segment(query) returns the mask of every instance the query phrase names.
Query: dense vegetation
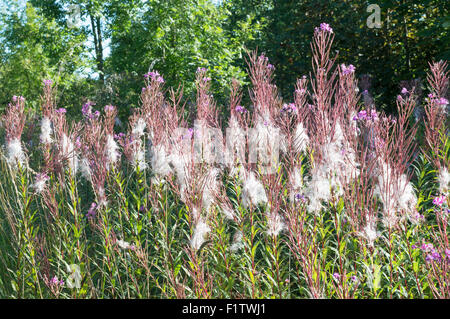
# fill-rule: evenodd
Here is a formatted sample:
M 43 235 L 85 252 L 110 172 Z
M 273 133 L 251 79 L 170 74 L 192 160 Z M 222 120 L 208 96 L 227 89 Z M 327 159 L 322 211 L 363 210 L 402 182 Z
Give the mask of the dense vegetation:
M 450 178 L 448 35 L 448 8 L 441 2 L 380 1 L 382 29 L 367 28 L 366 1 L 299 1 L 294 7 L 290 1 L 254 1 L 232 0 L 214 4 L 206 0 L 134 0 L 26 1 L 3 1 L 13 10 L 3 11 L 0 20 L 0 106 L 0 298 L 450 298 L 449 190 Z

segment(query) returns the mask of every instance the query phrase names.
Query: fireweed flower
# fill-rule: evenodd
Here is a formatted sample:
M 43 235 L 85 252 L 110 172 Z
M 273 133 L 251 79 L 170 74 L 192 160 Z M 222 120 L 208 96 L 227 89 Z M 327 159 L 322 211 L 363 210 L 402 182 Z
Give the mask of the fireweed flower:
M 300 201 L 304 203 L 306 202 L 306 200 L 305 196 L 299 193 L 297 193 L 294 198 L 295 198 L 296 201 Z
M 91 115 L 92 111 L 92 105 L 96 105 L 95 104 L 91 102 L 89 102 L 85 103 L 82 107 L 82 112 L 83 116 L 87 118 L 88 117 Z
M 144 75 L 144 78 L 149 79 L 156 82 L 163 83 L 165 82 L 162 76 L 157 71 L 153 71 Z
M 438 105 L 440 105 L 444 106 L 449 104 L 449 101 L 445 98 L 441 97 L 437 102 Z
M 49 285 L 52 286 L 62 286 L 64 285 L 64 281 L 63 280 L 59 280 L 57 276 L 55 276 L 49 281 Z
M 375 109 L 371 109 L 369 113 L 367 110 L 362 110 L 355 115 L 352 119 L 354 120 L 352 121 L 372 121 L 374 122 L 379 120 L 378 114 Z
M 436 252 L 435 248 L 434 248 L 433 244 L 429 243 L 430 244 L 422 244 L 420 248 L 424 253 L 432 254 Z
M 321 23 L 319 28 L 316 27 L 315 30 L 316 33 L 320 31 L 329 32 L 329 33 L 333 33 L 333 29 L 331 28 L 329 24 L 325 23 Z
M 188 132 L 185 137 L 190 140 L 190 138 L 191 140 L 194 134 L 194 130 L 193 128 L 189 128 L 188 131 Z
M 333 277 L 336 281 L 340 281 L 341 276 L 339 275 L 341 274 L 335 273 L 334 272 Z
M 409 92 L 406 88 L 402 88 L 401 93 L 403 94 L 407 94 Z
M 244 113 L 246 111 L 244 107 L 240 105 L 237 105 L 235 109 L 236 112 L 240 113 Z
M 97 109 L 95 112 L 92 108 L 93 104 L 94 105 L 96 104 L 92 102 L 86 102 L 82 107 L 82 111 L 83 117 L 87 120 L 95 120 L 99 118 L 100 117 L 100 113 Z
M 207 71 L 207 69 L 203 67 L 198 67 L 196 72 L 199 73 L 203 73 Z
M 290 103 L 288 104 L 283 104 L 282 110 L 280 111 L 285 112 L 293 112 L 297 111 L 297 109 L 294 103 Z
M 111 105 L 106 105 L 104 108 L 105 113 L 112 112 L 116 111 L 115 110 L 115 106 Z
M 95 218 L 96 214 L 97 206 L 97 204 L 93 202 L 90 207 L 86 215 L 86 216 L 88 219 L 93 218 Z
M 445 203 L 446 199 L 446 196 L 445 195 L 441 195 L 436 197 L 433 199 L 433 204 L 437 206 L 441 206 Z
M 64 108 L 60 108 L 54 111 L 58 114 L 64 114 L 68 111 Z
M 45 86 L 51 86 L 53 82 L 51 81 L 53 80 L 48 79 L 46 80 L 43 81 L 43 82 Z
M 344 65 L 346 64 L 341 64 L 341 68 L 344 75 L 348 75 L 351 74 L 355 72 L 355 67 L 351 64 L 348 66 Z
M 429 254 L 428 254 L 425 259 L 427 263 L 435 261 L 440 262 L 441 260 L 441 255 L 437 252 L 433 252 Z

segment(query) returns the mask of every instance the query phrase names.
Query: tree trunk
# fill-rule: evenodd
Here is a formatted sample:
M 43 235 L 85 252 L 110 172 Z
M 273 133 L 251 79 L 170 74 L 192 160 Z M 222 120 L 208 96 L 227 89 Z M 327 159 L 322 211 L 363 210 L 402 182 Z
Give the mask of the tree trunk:
M 98 17 L 94 19 L 94 17 L 91 12 L 90 14 L 90 18 L 92 31 L 94 39 L 94 46 L 95 50 L 96 58 L 97 69 L 99 73 L 99 77 L 102 84 L 104 83 L 104 74 L 103 51 L 102 41 L 101 26 L 101 22 L 99 17 Z

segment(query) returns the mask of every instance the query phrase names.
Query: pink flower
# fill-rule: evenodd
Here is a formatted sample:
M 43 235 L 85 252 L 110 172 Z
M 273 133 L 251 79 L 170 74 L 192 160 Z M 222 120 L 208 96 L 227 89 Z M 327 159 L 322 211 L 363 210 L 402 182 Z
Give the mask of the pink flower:
M 403 94 L 407 94 L 408 92 L 409 91 L 405 88 L 402 88 L 401 93 Z
M 104 111 L 107 113 L 108 112 L 113 112 L 115 110 L 115 106 L 111 105 L 107 105 L 104 107 Z
M 441 98 L 436 102 L 440 105 L 448 105 L 449 103 L 450 102 L 446 99 L 442 97 L 443 98 Z
M 144 78 L 149 78 L 153 81 L 155 81 L 160 83 L 164 83 L 165 82 L 163 78 L 159 73 L 160 72 L 154 71 L 153 73 L 153 71 L 144 75 Z
M 433 200 L 433 204 L 439 206 L 443 206 L 441 205 L 445 202 L 446 198 L 444 195 L 440 195 L 440 196 L 434 198 Z
M 341 65 L 341 66 L 343 74 L 346 75 L 347 75 L 351 74 L 355 72 L 355 67 L 351 64 L 348 66 L 347 66 L 344 64 Z
M 240 105 L 237 105 L 235 109 L 236 112 L 243 113 L 245 112 L 245 108 Z
M 283 112 L 287 111 L 288 112 L 297 111 L 297 109 L 294 103 L 291 103 L 287 104 L 283 104 L 283 107 L 281 111 Z
M 333 29 L 331 28 L 329 24 L 325 23 L 321 23 L 320 26 L 320 30 L 327 32 L 333 33 Z

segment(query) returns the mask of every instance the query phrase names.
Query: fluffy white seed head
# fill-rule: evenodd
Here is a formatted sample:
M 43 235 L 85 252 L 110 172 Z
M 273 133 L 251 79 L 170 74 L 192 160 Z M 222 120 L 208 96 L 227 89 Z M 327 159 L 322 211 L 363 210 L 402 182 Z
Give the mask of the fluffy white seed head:
M 260 181 L 256 179 L 255 175 L 251 171 L 244 182 L 242 193 L 242 200 L 244 207 L 248 207 L 252 205 L 257 206 L 268 202 L 264 187 Z
M 7 142 L 6 148 L 7 158 L 7 162 L 12 166 L 10 167 L 17 168 L 17 164 L 23 165 L 25 162 L 25 156 L 21 143 L 19 139 L 15 138 Z
M 146 127 L 146 123 L 143 118 L 139 118 L 136 122 L 132 129 L 132 134 L 135 138 L 139 138 L 143 136 L 144 135 L 144 131 Z
M 134 143 L 132 153 L 132 164 L 135 169 L 139 167 L 140 170 L 145 170 L 148 166 L 146 160 L 145 151 L 145 147 L 144 149 L 143 144 L 140 138 L 139 139 L 135 139 L 132 143 Z
M 243 237 L 243 233 L 240 231 L 238 231 L 234 234 L 232 244 L 230 247 L 230 250 L 233 252 L 235 252 L 242 248 L 243 247 L 243 243 L 242 241 Z
M 448 193 L 450 188 L 450 176 L 448 168 L 444 167 L 442 167 L 440 171 L 438 176 L 439 188 L 440 193 Z
M 116 242 L 121 249 L 126 250 L 133 249 L 134 247 L 133 245 L 128 242 L 127 242 L 123 240 L 116 240 Z
M 377 232 L 376 227 L 376 223 L 371 221 L 367 223 L 362 232 L 359 233 L 359 235 L 365 239 L 370 247 L 373 247 L 375 240 L 381 235 Z
M 197 223 L 190 243 L 192 248 L 197 251 L 202 245 L 205 242 L 205 238 L 207 234 L 212 230 L 210 228 L 204 221 L 200 220 Z
M 377 184 L 374 190 L 374 195 L 379 198 L 383 205 L 384 221 L 386 225 L 391 226 L 395 225 L 397 221 L 396 217 L 396 213 L 402 211 L 408 214 L 416 212 L 417 199 L 412 185 L 405 174 L 398 176 L 397 175 L 389 164 L 385 162 L 381 162 L 379 165 Z
M 78 169 L 78 157 L 76 153 L 75 146 L 74 144 L 66 134 L 63 134 L 61 140 L 61 154 L 68 162 L 68 166 L 72 175 L 76 174 L 76 173 Z
M 90 180 L 91 176 L 91 170 L 90 166 L 89 161 L 87 158 L 83 157 L 80 162 L 80 169 L 82 176 L 83 177 L 88 180 Z
M 106 145 L 107 165 L 109 167 L 112 165 L 116 164 L 120 158 L 119 148 L 118 145 L 111 134 L 110 133 L 107 137 Z
M 290 199 L 293 203 L 295 200 L 295 196 L 300 192 L 304 185 L 302 176 L 301 171 L 299 167 L 294 167 L 290 175 L 289 180 L 291 186 Z
M 51 144 L 53 140 L 51 136 L 52 135 L 52 131 L 51 120 L 47 117 L 43 117 L 41 121 L 41 129 L 40 140 L 42 144 Z
M 44 191 L 48 177 L 44 174 L 39 174 L 36 176 L 35 183 L 31 186 L 35 189 L 36 193 L 41 193 Z
M 270 236 L 278 236 L 281 231 L 285 228 L 285 225 L 281 218 L 279 214 L 275 213 L 271 213 L 268 217 L 268 223 L 267 234 Z
M 172 169 L 170 165 L 170 158 L 168 153 L 164 145 L 160 143 L 160 145 L 153 146 L 151 149 L 151 160 L 150 158 L 151 167 L 154 173 L 160 177 L 164 177 L 168 175 L 172 172 Z

